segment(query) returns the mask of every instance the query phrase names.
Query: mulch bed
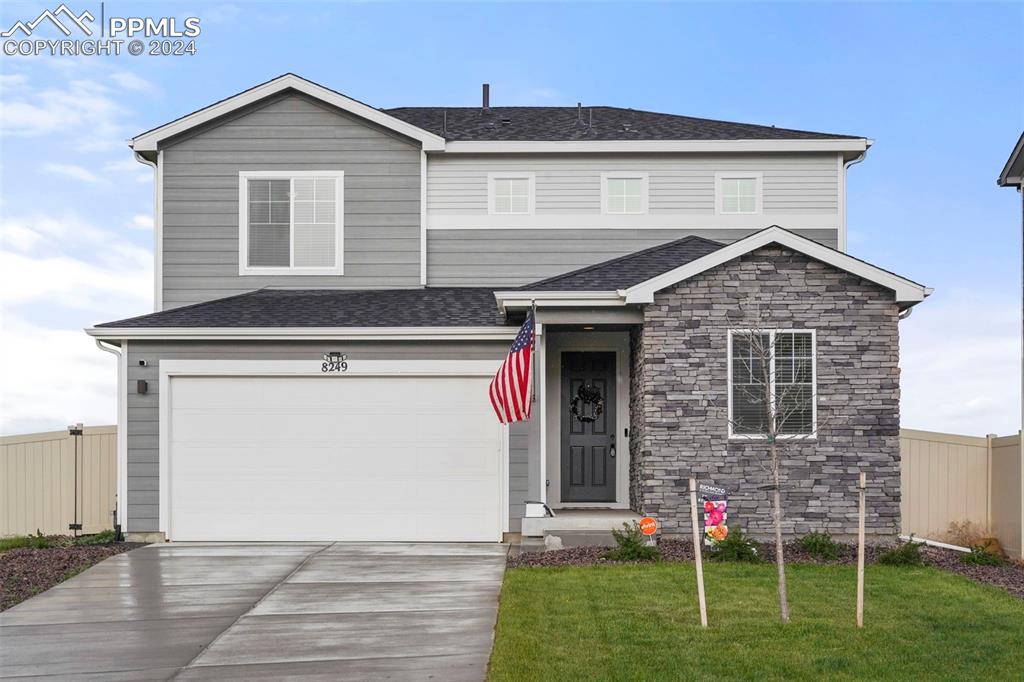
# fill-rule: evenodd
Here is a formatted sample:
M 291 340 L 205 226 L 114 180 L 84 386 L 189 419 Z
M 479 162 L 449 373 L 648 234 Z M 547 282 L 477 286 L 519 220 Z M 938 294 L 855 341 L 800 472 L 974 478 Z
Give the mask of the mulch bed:
M 926 565 L 962 575 L 979 583 L 1001 587 L 1017 597 L 1024 598 L 1024 564 L 1018 562 L 1008 563 L 1002 566 L 978 566 L 966 564 L 962 561 L 962 553 L 928 546 L 922 548 L 921 554 Z M 508 566 L 514 568 L 609 565 L 623 562 L 612 562 L 603 557 L 610 548 L 599 546 L 583 546 L 567 549 L 542 552 L 528 552 L 509 559 Z M 788 542 L 785 546 L 786 561 L 795 564 L 829 564 L 846 565 L 855 564 L 857 559 L 856 547 L 852 545 L 841 545 L 840 557 L 836 560 L 824 560 L 811 555 L 798 545 Z M 687 562 L 693 560 L 692 542 L 688 540 L 664 538 L 657 542 L 664 562 Z M 866 563 L 875 563 L 880 555 L 891 547 L 883 545 L 868 545 L 865 550 Z M 761 552 L 767 561 L 774 562 L 774 544 L 762 543 Z
M 0 553 L 0 611 L 5 610 L 67 579 L 106 558 L 140 547 L 141 543 L 116 543 L 115 544 L 84 546 L 62 546 L 43 549 L 21 548 L 13 549 Z
M 1015 596 L 1024 599 L 1024 563 L 1014 562 L 999 566 L 972 565 L 964 563 L 960 558 L 961 554 L 957 552 L 930 547 L 921 549 L 925 564 L 964 576 L 976 582 L 1003 588 Z

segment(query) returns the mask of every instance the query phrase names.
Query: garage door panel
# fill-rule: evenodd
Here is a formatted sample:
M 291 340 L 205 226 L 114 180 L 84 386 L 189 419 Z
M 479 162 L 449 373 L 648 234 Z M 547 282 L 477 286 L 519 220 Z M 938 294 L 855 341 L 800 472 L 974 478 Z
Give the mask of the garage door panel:
M 169 435 L 169 477 L 170 537 L 177 540 L 359 540 L 492 541 L 500 538 L 503 516 L 501 512 L 502 432 L 486 400 L 487 379 L 480 377 L 309 377 L 178 377 L 172 378 Z

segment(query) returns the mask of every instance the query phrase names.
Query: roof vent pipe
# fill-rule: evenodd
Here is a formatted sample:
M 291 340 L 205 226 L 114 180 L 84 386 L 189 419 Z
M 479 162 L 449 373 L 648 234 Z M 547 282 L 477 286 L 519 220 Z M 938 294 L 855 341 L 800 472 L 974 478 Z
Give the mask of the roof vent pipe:
M 489 113 L 490 106 L 489 105 L 489 101 L 490 87 L 488 83 L 484 83 L 482 86 L 482 109 L 484 113 Z
M 583 121 L 582 116 L 582 106 L 581 102 L 578 102 L 577 104 L 578 124 L 582 124 Z

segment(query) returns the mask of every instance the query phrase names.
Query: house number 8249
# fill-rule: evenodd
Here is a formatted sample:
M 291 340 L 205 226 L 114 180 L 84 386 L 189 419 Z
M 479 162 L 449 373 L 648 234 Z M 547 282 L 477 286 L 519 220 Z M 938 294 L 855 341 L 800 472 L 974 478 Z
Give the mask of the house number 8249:
M 339 373 L 346 372 L 348 368 L 347 355 L 339 353 L 329 353 L 322 356 L 323 360 L 321 367 L 322 373 Z

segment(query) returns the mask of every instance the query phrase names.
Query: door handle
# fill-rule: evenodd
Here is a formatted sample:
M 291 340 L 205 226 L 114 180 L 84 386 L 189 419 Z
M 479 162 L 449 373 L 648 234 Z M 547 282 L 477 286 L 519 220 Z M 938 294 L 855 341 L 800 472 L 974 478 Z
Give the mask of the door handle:
M 610 439 L 610 457 L 614 459 L 616 455 L 615 440 L 615 436 L 611 434 Z

